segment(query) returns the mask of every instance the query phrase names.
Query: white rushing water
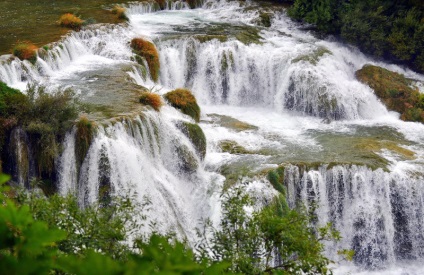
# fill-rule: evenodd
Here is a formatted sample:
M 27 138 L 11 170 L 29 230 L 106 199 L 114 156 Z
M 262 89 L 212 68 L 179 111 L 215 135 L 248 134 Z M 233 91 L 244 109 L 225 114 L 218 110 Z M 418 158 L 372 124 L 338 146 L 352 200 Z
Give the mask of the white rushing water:
M 253 172 L 275 167 L 282 163 L 316 162 L 327 163 L 331 162 L 369 164 L 369 158 L 386 158 L 386 171 L 380 168 L 373 171 L 365 166 L 340 164 L 330 168 L 319 164 L 317 168 L 303 169 L 289 165 L 285 174 L 290 205 L 300 200 L 307 205 L 318 203 L 317 215 L 319 225 L 331 221 L 344 237 L 339 244 L 327 243 L 327 255 L 336 258 L 337 249 L 352 248 L 356 250 L 355 263 L 336 262 L 335 273 L 423 274 L 424 233 L 423 222 L 424 124 L 399 121 L 398 114 L 388 111 L 369 87 L 355 80 L 355 71 L 367 64 L 375 64 L 423 81 L 423 76 L 396 66 L 374 61 L 356 50 L 336 42 L 318 39 L 289 20 L 283 11 L 276 10 L 270 29 L 256 26 L 258 11 L 253 2 L 204 1 L 203 7 L 192 10 L 183 2 L 168 2 L 166 10 L 160 11 L 157 6 L 148 3 L 127 5 L 128 25 L 111 25 L 93 26 L 78 32 L 72 32 L 61 41 L 53 44 L 48 51 L 40 50 L 36 65 L 5 56 L 0 59 L 0 80 L 23 91 L 27 84 L 47 85 L 50 89 L 71 87 L 86 101 L 105 90 L 121 90 L 121 78 L 163 93 L 175 88 L 186 87 L 191 89 L 200 103 L 202 111 L 201 126 L 207 136 L 207 154 L 204 161 L 178 126 L 182 121 L 193 122 L 169 106 L 164 106 L 160 113 L 148 111 L 141 115 L 100 125 L 82 165 L 77 164 L 75 153 L 75 129 L 67 134 L 58 164 L 59 191 L 63 194 L 74 191 L 82 204 L 96 201 L 103 186 L 110 184 L 112 194 L 136 193 L 137 200 L 142 201 L 147 197 L 152 203 L 148 218 L 160 232 L 175 231 L 182 238 L 186 237 L 193 244 L 196 240 L 194 230 L 202 219 L 219 217 L 219 196 L 224 178 L 219 173 L 248 170 Z M 141 74 L 140 66 L 134 62 L 129 40 L 141 36 L 155 42 L 159 50 L 161 67 L 159 84 Z M 238 154 L 224 152 L 220 145 L 227 141 L 234 141 L 250 153 Z M 368 144 L 397 144 L 397 150 L 388 147 L 362 155 Z M 403 149 L 410 150 L 415 157 L 406 157 L 399 152 Z M 19 157 L 23 149 L 21 137 L 16 144 Z M 267 186 L 257 187 L 261 181 L 252 181 L 253 189 L 261 190 Z

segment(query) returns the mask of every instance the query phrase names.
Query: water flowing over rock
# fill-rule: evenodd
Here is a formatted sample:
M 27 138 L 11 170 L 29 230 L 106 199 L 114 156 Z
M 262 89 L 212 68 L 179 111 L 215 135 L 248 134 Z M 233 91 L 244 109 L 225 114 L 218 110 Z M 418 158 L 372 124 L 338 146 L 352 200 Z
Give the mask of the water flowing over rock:
M 219 197 L 224 187 L 240 180 L 247 182 L 260 178 L 252 184 L 269 195 L 274 193 L 266 183 L 262 172 L 286 163 L 285 180 L 290 206 L 301 201 L 309 207 L 316 203 L 317 225 L 332 222 L 341 233 L 343 239 L 339 244 L 325 243 L 329 257 L 337 257 L 337 249 L 355 249 L 354 263 L 336 263 L 336 272 L 386 272 L 420 274 L 424 255 L 423 205 L 424 201 L 424 124 L 400 121 L 398 114 L 388 111 L 375 95 L 372 89 L 355 79 L 355 71 L 369 63 L 401 73 L 412 79 L 424 80 L 423 76 L 396 66 L 371 60 L 357 50 L 332 41 L 318 39 L 289 20 L 284 10 L 276 9 L 271 16 L 269 27 L 257 26 L 261 6 L 253 1 L 196 1 L 198 7 L 193 9 L 184 1 L 166 1 L 162 8 L 151 0 L 125 5 L 128 23 L 116 25 L 103 24 L 88 26 L 77 32 L 71 32 L 59 41 L 39 50 L 35 65 L 9 55 L 0 57 L 0 81 L 24 92 L 28 84 L 46 86 L 49 93 L 59 89 L 72 88 L 84 109 L 97 126 L 85 155 L 78 156 L 77 128 L 70 129 L 63 140 L 61 153 L 55 162 L 55 178 L 59 194 L 75 193 L 82 206 L 111 196 L 130 193 L 140 202 L 147 200 L 151 202 L 146 219 L 161 233 L 173 231 L 193 245 L 196 241 L 195 230 L 201 220 L 209 218 L 216 222 L 220 215 Z M 157 112 L 139 104 L 137 94 L 148 91 L 162 95 L 179 88 L 191 89 L 202 111 L 199 124 L 192 132 L 203 129 L 202 142 L 195 143 L 186 125 L 194 125 L 194 120 L 166 104 Z M 17 184 L 27 185 L 32 175 L 31 151 L 24 129 L 16 128 L 10 136 L 10 169 Z M 158 83 L 152 82 L 147 62 L 137 62 L 129 42 L 138 36 L 153 43 L 159 51 L 160 70 Z M 299 162 L 314 163 L 314 167 L 300 168 Z

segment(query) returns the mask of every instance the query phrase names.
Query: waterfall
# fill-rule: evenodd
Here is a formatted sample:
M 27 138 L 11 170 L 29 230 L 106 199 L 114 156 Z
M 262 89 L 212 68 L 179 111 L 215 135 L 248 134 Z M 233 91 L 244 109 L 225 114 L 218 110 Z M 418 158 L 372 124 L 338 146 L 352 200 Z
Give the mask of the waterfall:
M 166 1 L 163 8 L 151 0 L 124 5 L 130 22 L 116 25 L 100 24 L 85 27 L 79 32 L 71 32 L 59 41 L 39 49 L 35 65 L 9 55 L 0 57 L 0 80 L 10 86 L 25 91 L 26 84 L 45 85 L 50 91 L 72 87 L 82 102 L 103 107 L 123 107 L 111 115 L 95 116 L 96 130 L 87 152 L 80 161 L 78 154 L 79 143 L 76 128 L 70 129 L 63 140 L 61 153 L 56 162 L 57 186 L 60 194 L 74 193 L 82 206 L 113 196 L 130 194 L 138 202 L 151 201 L 146 220 L 160 233 L 172 231 L 193 245 L 196 241 L 195 230 L 199 221 L 208 218 L 218 221 L 220 211 L 219 196 L 222 191 L 225 171 L 260 173 L 283 163 L 318 162 L 320 168 L 310 170 L 294 165 L 285 166 L 285 177 L 289 206 L 294 207 L 298 201 L 309 207 L 316 205 L 317 226 L 331 222 L 343 237 L 340 243 L 325 243 L 329 258 L 337 257 L 337 249 L 355 249 L 354 268 L 348 268 L 349 273 L 400 267 L 406 263 L 420 264 L 424 256 L 423 201 L 424 125 L 400 121 L 397 114 L 388 111 L 370 88 L 355 79 L 355 71 L 369 63 L 393 70 L 421 82 L 423 76 L 396 66 L 375 61 L 352 48 L 330 40 L 322 40 L 303 30 L 288 18 L 284 11 L 272 10 L 273 17 L 270 28 L 258 26 L 257 21 L 261 7 L 250 1 L 196 1 L 198 8 L 192 10 L 186 1 Z M 128 102 L 120 98 L 135 94 L 130 104 L 137 104 L 137 94 L 142 85 L 160 94 L 182 87 L 191 89 L 201 106 L 202 114 L 200 125 L 207 137 L 207 154 L 204 160 L 181 128 L 181 123 L 193 123 L 189 118 L 167 104 L 158 112 L 140 106 L 137 114 L 127 112 Z M 11 133 L 10 165 L 14 181 L 23 186 L 34 175 L 30 144 L 24 130 L 18 127 Z M 133 37 L 142 37 L 154 42 L 160 54 L 160 80 L 155 84 L 148 76 L 148 70 L 136 62 L 129 43 Z M 248 185 L 253 194 L 262 193 L 268 198 L 276 194 L 261 179 Z M 387 170 L 367 168 L 361 161 L 365 158 L 379 158 Z M 228 140 L 243 149 L 236 153 L 225 151 L 219 144 Z M 356 159 L 343 162 L 346 152 Z M 382 145 L 400 145 L 391 151 Z M 337 165 L 324 165 L 330 157 Z M 358 165 L 343 165 L 339 163 L 362 163 Z M 351 146 L 356 141 L 361 147 Z
M 105 192 L 112 196 L 131 194 L 136 195 L 134 199 L 141 200 L 146 199 L 151 202 L 148 222 L 156 224 L 158 232 L 166 233 L 171 230 L 176 232 L 181 238 L 186 238 L 191 242 L 195 240 L 194 229 L 201 218 L 210 216 L 211 207 L 208 202 L 210 197 L 207 193 L 217 188 L 209 178 L 214 175 L 204 171 L 202 162 L 198 153 L 188 138 L 178 127 L 179 122 L 167 120 L 156 112 L 152 111 L 132 119 L 128 118 L 108 126 L 99 126 L 79 171 L 77 169 L 75 154 L 75 130 L 69 133 L 65 141 L 66 146 L 61 158 L 59 187 L 62 193 L 72 191 L 77 195 L 81 205 L 89 204 L 99 200 Z
M 424 180 L 422 176 L 416 178 L 394 172 L 390 173 L 379 169 L 375 171 L 363 166 L 336 166 L 329 169 L 324 165 L 315 170 L 303 171 L 296 166 L 290 166 L 285 169 L 285 183 L 287 184 L 289 204 L 293 207 L 298 200 L 308 206 L 317 205 L 316 213 L 318 220 L 318 225 L 322 226 L 329 222 L 341 233 L 343 238 L 340 243 L 326 246 L 328 251 L 332 257 L 336 257 L 336 251 L 345 248 L 355 250 L 354 262 L 358 265 L 370 269 L 385 268 L 396 265 L 399 261 L 422 259 L 424 250 L 424 230 L 423 226 L 424 212 Z

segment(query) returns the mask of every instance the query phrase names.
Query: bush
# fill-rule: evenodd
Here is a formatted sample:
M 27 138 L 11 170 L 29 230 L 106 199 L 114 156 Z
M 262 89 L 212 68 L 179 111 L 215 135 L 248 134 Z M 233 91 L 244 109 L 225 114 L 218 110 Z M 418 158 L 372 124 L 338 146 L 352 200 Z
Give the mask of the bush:
M 81 19 L 73 14 L 69 13 L 65 13 L 67 14 L 63 14 L 58 21 L 60 26 L 70 28 L 76 30 L 82 29 L 81 28 L 84 23 L 84 20 Z
M 140 57 L 144 58 L 147 63 L 151 77 L 153 81 L 157 82 L 159 78 L 160 66 L 159 58 L 159 54 L 154 44 L 144 39 L 140 38 L 134 38 L 131 42 L 131 47 L 136 55 L 136 59 L 142 66 L 143 64 L 142 60 Z
M 145 105 L 151 106 L 154 110 L 159 111 L 163 103 L 160 95 L 154 93 L 148 92 L 142 92 L 139 98 L 139 102 Z
M 0 114 L 4 128 L 2 130 L 3 141 L 13 127 L 20 126 L 28 133 L 31 145 L 38 169 L 38 174 L 48 176 L 52 174 L 54 167 L 54 162 L 59 152 L 59 145 L 60 141 L 68 130 L 72 127 L 74 121 L 77 116 L 77 112 L 75 107 L 72 103 L 73 93 L 69 90 L 63 91 L 59 91 L 54 94 L 49 94 L 45 92 L 44 88 L 29 87 L 25 95 L 16 90 L 5 88 L 5 84 L 0 84 L 2 91 L 0 94 Z M 3 159 L 6 163 L 8 159 Z
M 193 95 L 189 90 L 180 88 L 167 93 L 165 96 L 166 99 L 173 107 L 178 109 L 183 113 L 192 117 L 196 122 L 200 122 L 200 108 L 198 104 L 197 103 L 196 99 Z
M 26 41 L 27 42 L 20 42 L 14 46 L 13 50 L 13 54 L 17 57 L 22 60 L 27 60 L 34 64 L 36 62 L 37 56 L 37 49 L 38 49 L 35 45 L 30 42 Z
M 288 208 L 283 195 L 278 196 L 267 206 L 250 214 L 246 213 L 246 205 L 251 207 L 255 204 L 240 186 L 226 193 L 222 202 L 222 217 L 218 229 L 212 227 L 210 223 L 206 223 L 204 230 L 197 233 L 204 240 L 199 246 L 199 252 L 206 257 L 211 257 L 213 261 L 225 261 L 231 263 L 231 267 L 226 271 L 240 274 L 282 274 L 287 274 L 326 274 L 331 273 L 327 266 L 331 261 L 323 255 L 324 247 L 318 240 L 323 239 L 340 239 L 338 232 L 332 230 L 330 225 L 318 230 L 318 235 L 310 225 L 310 215 L 303 209 L 292 210 Z M 206 239 L 208 235 L 212 236 L 210 240 Z

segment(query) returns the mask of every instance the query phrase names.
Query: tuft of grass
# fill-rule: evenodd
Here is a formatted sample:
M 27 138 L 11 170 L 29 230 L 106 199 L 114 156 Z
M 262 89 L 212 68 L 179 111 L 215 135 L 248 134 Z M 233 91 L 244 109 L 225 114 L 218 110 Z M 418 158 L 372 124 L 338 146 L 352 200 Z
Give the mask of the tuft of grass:
M 145 59 L 148 65 L 151 77 L 153 81 L 157 82 L 159 78 L 160 65 L 159 60 L 159 55 L 155 45 L 151 42 L 141 38 L 134 38 L 131 42 L 131 47 L 136 55 L 136 60 L 142 65 L 142 61 L 137 56 L 141 57 Z
M 63 14 L 58 21 L 60 26 L 70 28 L 76 30 L 82 29 L 81 28 L 84 23 L 84 20 L 83 20 L 80 18 L 71 13 L 65 13 L 67 14 Z
M 355 74 L 358 80 L 366 84 L 373 89 L 376 95 L 386 106 L 390 110 L 398 112 L 401 114 L 401 119 L 407 121 L 414 121 L 424 123 L 424 96 L 419 92 L 418 88 L 412 86 L 413 82 L 412 80 L 406 78 L 402 75 L 377 66 L 369 65 L 365 65 L 362 69 L 358 70 Z
M 191 92 L 187 89 L 180 88 L 167 93 L 165 96 L 166 100 L 175 108 L 179 109 L 181 112 L 192 117 L 196 122 L 200 122 L 200 108 L 198 104 L 197 103 L 196 99 Z
M 160 95 L 154 93 L 148 92 L 142 92 L 139 98 L 139 102 L 145 105 L 151 106 L 154 110 L 159 111 L 163 103 Z
M 112 14 L 113 14 L 117 15 L 118 19 L 125 20 L 129 20 L 129 19 L 126 14 L 125 15 L 126 10 L 125 8 L 118 5 L 117 5 L 112 8 Z
M 27 60 L 34 64 L 36 60 L 37 56 L 37 46 L 28 41 L 24 41 L 22 42 L 18 42 L 13 49 L 13 54 L 17 57 L 22 60 Z

